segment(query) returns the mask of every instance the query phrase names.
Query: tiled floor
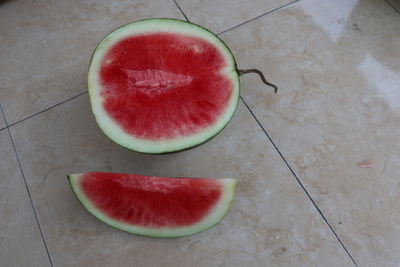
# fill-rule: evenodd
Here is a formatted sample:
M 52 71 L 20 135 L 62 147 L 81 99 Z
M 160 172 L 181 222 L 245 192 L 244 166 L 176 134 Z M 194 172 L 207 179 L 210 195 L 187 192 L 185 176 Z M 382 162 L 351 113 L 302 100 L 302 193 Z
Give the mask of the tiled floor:
M 0 2 L 0 100 L 9 128 L 0 116 L 0 266 L 329 266 L 400 266 L 400 142 L 400 24 L 399 1 L 354 0 L 246 1 L 153 0 L 149 1 L 30 1 L 11 0 Z M 204 25 L 220 35 L 232 49 L 241 68 L 257 67 L 281 88 L 277 96 L 252 75 L 242 77 L 242 99 L 233 120 L 223 132 L 207 143 L 194 149 L 170 155 L 148 156 L 123 149 L 106 138 L 97 127 L 90 112 L 85 83 L 85 73 L 92 49 L 105 33 L 122 24 L 146 17 L 171 17 L 189 20 Z M 177 239 L 159 239 L 134 236 L 107 227 L 83 210 L 72 194 L 65 178 L 66 174 L 94 170 L 112 171 L 171 176 L 237 177 L 239 181 L 233 207 L 226 218 L 215 228 L 194 236 Z

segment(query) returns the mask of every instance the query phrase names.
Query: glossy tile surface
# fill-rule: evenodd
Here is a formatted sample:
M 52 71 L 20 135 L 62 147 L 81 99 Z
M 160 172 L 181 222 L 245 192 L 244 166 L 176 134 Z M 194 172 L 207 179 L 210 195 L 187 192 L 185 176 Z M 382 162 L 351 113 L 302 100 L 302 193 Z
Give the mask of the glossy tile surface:
M 216 33 L 221 32 L 246 21 L 254 18 L 291 2 L 290 0 L 273 0 L 269 1 L 261 0 L 254 0 L 250 1 L 244 0 L 234 0 L 230 1 L 222 0 L 177 0 L 177 2 L 185 14 L 191 22 L 201 25 Z
M 44 0 L 34 1 L 13 0 L 0 2 L 0 42 L 1 72 L 8 75 L 0 75 L 0 98 L 7 118 L 10 123 L 14 122 L 87 90 L 86 83 L 86 73 L 91 55 L 96 45 L 108 32 L 121 25 L 136 20 L 151 17 L 166 17 L 183 18 L 176 6 L 172 1 L 151 0 L 147 1 L 128 1 L 94 0 L 82 1 L 76 0 L 68 1 L 58 0 L 49 2 Z
M 279 94 L 274 95 L 271 89 L 263 86 L 256 76 L 249 75 L 242 78 L 242 95 L 274 140 L 280 150 L 294 169 L 360 266 L 398 266 L 400 259 L 400 209 L 399 203 L 400 129 L 400 15 L 384 1 L 322 1 L 304 0 L 289 7 L 221 35 L 231 47 L 241 68 L 255 67 L 264 71 L 269 79 L 280 86 Z
M 16 125 L 11 128 L 28 182 L 37 205 L 37 211 L 47 237 L 56 266 L 70 266 L 77 263 L 81 266 L 123 266 L 134 263 L 138 266 L 261 266 L 266 262 L 271 266 L 351 266 L 351 261 L 292 176 L 245 106 L 241 102 L 233 120 L 223 132 L 206 144 L 188 151 L 168 155 L 148 156 L 124 149 L 107 139 L 98 128 L 89 109 L 88 96 L 84 95 L 52 110 Z M 190 237 L 175 239 L 162 239 L 134 236 L 114 229 L 100 222 L 83 209 L 72 193 L 66 179 L 66 174 L 97 170 L 167 176 L 222 177 L 236 177 L 238 181 L 235 200 L 229 213 L 218 226 L 210 230 Z
M 0 215 L 0 266 L 36 266 L 41 267 L 50 266 L 39 230 L 23 180 L 15 155 L 11 141 L 7 130 L 0 130 L 0 137 Z

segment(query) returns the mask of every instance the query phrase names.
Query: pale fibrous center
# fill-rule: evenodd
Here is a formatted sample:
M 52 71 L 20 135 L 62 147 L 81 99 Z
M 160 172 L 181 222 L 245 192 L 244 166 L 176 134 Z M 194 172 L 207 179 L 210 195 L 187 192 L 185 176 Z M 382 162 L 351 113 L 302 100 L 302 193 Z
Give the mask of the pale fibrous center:
M 185 86 L 190 85 L 193 79 L 191 76 L 181 74 L 157 69 L 147 69 L 145 70 L 124 70 L 127 76 L 130 89 L 137 89 L 145 93 L 152 94 L 157 93 L 161 93 L 164 91 L 173 89 Z

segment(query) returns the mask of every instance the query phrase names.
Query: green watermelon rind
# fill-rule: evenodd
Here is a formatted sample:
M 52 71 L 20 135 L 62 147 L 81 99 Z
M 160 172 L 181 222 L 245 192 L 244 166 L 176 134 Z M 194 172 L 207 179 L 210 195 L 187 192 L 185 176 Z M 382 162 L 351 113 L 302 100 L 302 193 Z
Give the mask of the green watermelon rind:
M 227 214 L 231 206 L 234 197 L 236 184 L 236 179 L 230 178 L 216 179 L 223 184 L 223 188 L 221 198 L 208 214 L 205 216 L 198 222 L 193 225 L 187 226 L 170 228 L 166 227 L 158 228 L 152 228 L 127 224 L 113 219 L 109 217 L 100 210 L 94 206 L 82 191 L 79 185 L 79 181 L 83 176 L 83 174 L 72 174 L 67 176 L 73 192 L 79 201 L 86 210 L 99 220 L 108 225 L 119 230 L 138 235 L 154 237 L 171 238 L 176 238 L 186 236 L 188 236 L 202 232 L 211 228 L 218 224 Z
M 217 36 L 207 29 L 201 26 L 181 20 L 169 18 L 155 18 L 135 21 L 122 26 L 109 33 L 97 46 L 92 56 L 89 67 L 88 76 L 88 85 L 91 107 L 97 123 L 101 129 L 111 140 L 124 147 L 138 152 L 150 154 L 160 154 L 178 151 L 194 147 L 204 143 L 215 136 L 222 131 L 231 120 L 238 105 L 240 94 L 240 82 L 235 59 L 229 47 Z M 228 64 L 223 70 L 224 74 L 233 84 L 232 96 L 224 112 L 214 124 L 194 135 L 175 138 L 171 140 L 159 140 L 155 141 L 134 137 L 125 133 L 120 126 L 116 123 L 107 115 L 102 106 L 99 90 L 100 86 L 97 73 L 100 66 L 100 62 L 104 55 L 113 44 L 121 38 L 126 37 L 126 32 L 131 32 L 131 28 L 135 28 L 135 33 L 166 31 L 174 33 L 183 33 L 196 34 L 195 36 L 203 38 L 215 45 L 224 57 Z

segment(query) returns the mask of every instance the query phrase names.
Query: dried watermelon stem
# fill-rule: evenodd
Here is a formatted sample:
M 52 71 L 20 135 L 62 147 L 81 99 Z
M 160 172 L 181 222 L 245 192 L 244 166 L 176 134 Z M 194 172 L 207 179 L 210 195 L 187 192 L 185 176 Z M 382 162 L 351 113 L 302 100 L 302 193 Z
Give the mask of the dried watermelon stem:
M 258 74 L 263 82 L 267 85 L 274 88 L 275 93 L 277 93 L 278 87 L 275 85 L 269 82 L 265 79 L 265 77 L 261 71 L 257 69 L 249 69 L 245 70 L 237 70 L 239 75 L 240 76 L 244 74 L 250 73 L 254 73 Z

